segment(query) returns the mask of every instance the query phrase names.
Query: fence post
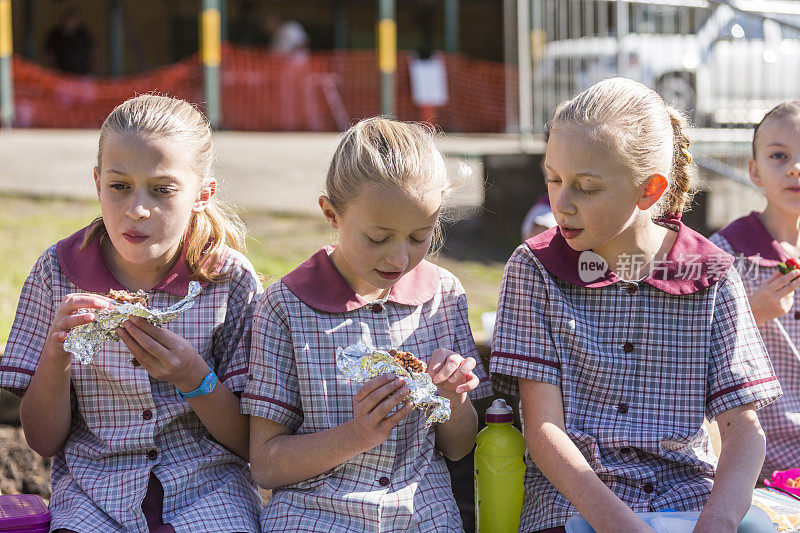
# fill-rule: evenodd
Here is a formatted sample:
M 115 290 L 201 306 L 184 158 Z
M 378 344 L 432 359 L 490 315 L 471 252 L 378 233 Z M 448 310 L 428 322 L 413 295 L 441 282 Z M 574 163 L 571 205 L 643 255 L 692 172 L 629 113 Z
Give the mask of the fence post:
M 552 110 L 546 109 L 544 94 L 545 88 L 543 76 L 540 69 L 534 69 L 531 76 L 532 90 L 531 96 L 532 108 L 531 114 L 532 118 L 532 132 L 543 133 L 547 118 Z M 533 0 L 532 10 L 531 37 L 531 53 L 533 65 L 537 66 L 541 65 L 545 50 L 547 37 L 545 28 L 543 0 Z
M 379 0 L 379 18 L 377 30 L 378 44 L 378 62 L 380 73 L 381 107 L 381 114 L 386 117 L 393 117 L 395 113 L 395 75 L 397 60 L 397 35 L 395 13 L 395 0 Z
M 531 42 L 531 0 L 517 0 L 517 19 L 518 63 L 519 69 L 518 73 L 519 101 L 519 125 L 522 144 L 533 134 L 532 67 Z
M 12 54 L 13 50 L 11 0 L 0 0 L 0 126 L 5 127 L 11 127 L 14 116 L 14 102 L 12 68 Z
M 36 42 L 36 37 L 33 13 L 33 0 L 24 0 L 22 7 L 23 31 L 23 35 L 25 35 L 24 51 L 23 54 L 28 59 L 33 59 L 35 54 Z
M 445 26 L 444 30 L 445 36 L 445 50 L 449 52 L 458 52 L 459 48 L 459 22 L 460 0 L 445 0 L 445 4 L 444 8 L 445 14 Z
M 121 76 L 123 72 L 123 25 L 123 8 L 121 0 L 111 0 L 109 7 L 110 46 L 110 67 L 111 75 L 115 77 Z
M 221 101 L 220 78 L 221 48 L 221 25 L 220 0 L 202 0 L 202 9 L 200 29 L 201 54 L 204 76 L 204 94 L 206 102 L 206 115 L 212 127 L 217 130 L 221 122 Z
M 618 75 L 623 76 L 627 75 L 628 58 L 626 53 L 627 51 L 623 45 L 624 39 L 628 32 L 629 26 L 628 12 L 629 6 L 628 1 L 619 1 L 616 5 L 616 10 L 617 26 L 616 30 L 617 50 L 617 69 Z
M 346 0 L 335 0 L 333 28 L 334 40 L 334 48 L 338 50 L 343 50 L 347 48 L 347 11 Z

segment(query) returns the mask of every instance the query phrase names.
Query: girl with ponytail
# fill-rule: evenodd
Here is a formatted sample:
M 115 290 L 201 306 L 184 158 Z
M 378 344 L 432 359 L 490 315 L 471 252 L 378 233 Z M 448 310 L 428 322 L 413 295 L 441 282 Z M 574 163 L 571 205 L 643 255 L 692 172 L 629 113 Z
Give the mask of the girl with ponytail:
M 249 422 L 240 412 L 239 394 L 245 389 L 254 299 L 263 290 L 250 262 L 242 255 L 244 240 L 240 219 L 216 203 L 211 130 L 201 112 L 183 100 L 148 94 L 133 98 L 116 107 L 102 125 L 94 177 L 102 215 L 85 228 L 49 248 L 40 257 L 23 286 L 15 319 L 0 366 L 0 385 L 23 397 L 20 414 L 27 442 L 40 455 L 52 458 L 51 529 L 58 532 L 109 531 L 172 532 L 176 531 L 258 532 L 261 502 L 248 467 Z M 193 306 L 160 329 L 134 315 L 116 330 L 121 342 L 106 341 L 91 365 L 78 364 L 63 347 L 70 329 L 95 320 L 93 309 L 108 309 L 114 302 L 101 294 L 114 290 L 145 291 L 152 308 L 166 308 L 186 297 L 190 281 L 198 281 L 203 287 Z
M 490 367 L 496 390 L 521 397 L 526 442 L 531 458 L 525 478 L 526 495 L 519 531 L 562 531 L 568 518 L 578 513 L 597 531 L 652 531 L 636 512 L 701 511 L 694 532 L 734 531 L 750 508 L 752 492 L 764 455 L 764 439 L 755 410 L 779 398 L 781 390 L 753 320 L 733 258 L 679 221 L 691 197 L 691 164 L 685 120 L 653 91 L 634 81 L 617 78 L 603 81 L 558 106 L 548 128 L 545 168 L 549 199 L 558 226 L 524 242 L 509 259 L 502 282 Z M 703 419 L 719 420 L 723 451 L 718 464 Z

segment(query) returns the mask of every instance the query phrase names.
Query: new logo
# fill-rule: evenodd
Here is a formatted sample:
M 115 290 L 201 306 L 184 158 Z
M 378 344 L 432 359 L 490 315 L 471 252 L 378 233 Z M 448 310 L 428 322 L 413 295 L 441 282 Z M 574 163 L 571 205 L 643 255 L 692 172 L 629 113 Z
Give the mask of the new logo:
M 580 279 L 584 282 L 587 283 L 603 278 L 608 269 L 608 265 L 604 258 L 597 254 L 589 250 L 588 250 L 581 253 L 578 262 L 578 271 Z

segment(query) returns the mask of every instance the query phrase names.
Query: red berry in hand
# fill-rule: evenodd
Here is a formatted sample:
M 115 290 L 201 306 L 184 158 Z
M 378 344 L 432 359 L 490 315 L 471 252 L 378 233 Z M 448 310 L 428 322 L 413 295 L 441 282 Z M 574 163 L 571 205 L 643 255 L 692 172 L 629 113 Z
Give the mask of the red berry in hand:
M 800 262 L 797 261 L 799 260 L 793 259 L 789 259 L 785 262 L 786 266 L 797 269 L 800 268 Z

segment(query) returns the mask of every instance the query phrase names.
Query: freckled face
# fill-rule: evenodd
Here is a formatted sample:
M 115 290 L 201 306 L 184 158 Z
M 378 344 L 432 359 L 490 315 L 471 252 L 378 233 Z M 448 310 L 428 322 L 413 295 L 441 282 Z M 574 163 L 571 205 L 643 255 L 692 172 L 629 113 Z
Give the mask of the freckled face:
M 104 251 L 116 267 L 133 274 L 144 268 L 157 271 L 168 270 L 179 256 L 183 238 L 193 212 L 202 211 L 213 192 L 213 184 L 201 187 L 199 177 L 192 168 L 192 153 L 168 137 L 156 138 L 133 133 L 108 134 L 104 140 L 102 158 L 94 176 L 102 215 L 110 239 L 104 240 Z
M 419 264 L 428 252 L 438 220 L 442 199 L 442 190 L 436 190 L 420 193 L 413 193 L 396 188 L 369 185 L 339 213 L 332 218 L 323 204 L 323 210 L 332 226 L 338 229 L 339 243 L 331 257 L 337 268 L 357 294 L 366 295 L 384 291 L 390 288 L 403 276 Z

